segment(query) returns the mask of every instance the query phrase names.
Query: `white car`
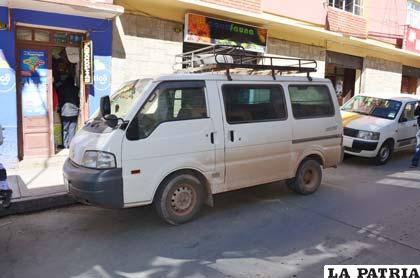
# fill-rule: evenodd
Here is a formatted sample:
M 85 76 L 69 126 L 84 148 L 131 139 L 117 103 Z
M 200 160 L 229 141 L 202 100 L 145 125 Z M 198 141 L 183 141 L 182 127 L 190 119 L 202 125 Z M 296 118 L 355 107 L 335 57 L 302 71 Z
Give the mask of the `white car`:
M 415 147 L 416 143 L 416 134 L 418 129 L 417 120 L 414 111 L 418 104 L 419 100 L 416 96 L 402 94 L 397 96 L 388 98 L 382 98 L 374 96 L 360 95 L 355 96 L 342 106 L 341 113 L 343 121 L 344 133 L 343 145 L 345 154 L 375 159 L 376 164 L 381 165 L 387 163 L 393 152 L 409 148 Z

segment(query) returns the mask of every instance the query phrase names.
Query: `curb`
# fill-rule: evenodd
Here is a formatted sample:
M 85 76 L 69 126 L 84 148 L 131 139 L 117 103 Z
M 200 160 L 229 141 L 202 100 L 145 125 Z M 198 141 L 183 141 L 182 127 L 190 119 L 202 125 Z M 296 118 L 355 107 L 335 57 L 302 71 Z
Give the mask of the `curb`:
M 41 196 L 34 198 L 29 198 L 17 200 L 12 200 L 12 204 L 8 209 L 4 209 L 0 208 L 0 217 L 12 215 L 22 214 L 36 212 L 56 208 L 72 205 L 78 203 L 66 193 L 60 193 L 60 194 Z

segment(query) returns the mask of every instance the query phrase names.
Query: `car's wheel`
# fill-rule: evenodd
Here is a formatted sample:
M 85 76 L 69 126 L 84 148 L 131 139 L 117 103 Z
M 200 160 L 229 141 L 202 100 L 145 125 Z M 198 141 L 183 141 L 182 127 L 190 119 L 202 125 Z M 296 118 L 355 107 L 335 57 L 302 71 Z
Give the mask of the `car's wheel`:
M 317 190 L 321 183 L 322 179 L 322 171 L 321 166 L 319 162 L 315 160 L 310 159 L 302 162 L 298 169 L 295 177 L 286 181 L 287 186 L 296 193 L 304 195 L 312 194 Z
M 200 210 L 203 204 L 204 188 L 199 179 L 192 175 L 188 174 L 180 174 L 170 178 L 163 182 L 157 191 L 154 203 L 156 209 L 159 216 L 169 223 L 175 225 L 181 224 L 192 220 Z
M 376 165 L 383 165 L 387 163 L 391 157 L 392 153 L 393 150 L 390 142 L 389 141 L 385 141 L 378 151 L 377 156 L 376 154 L 375 161 Z

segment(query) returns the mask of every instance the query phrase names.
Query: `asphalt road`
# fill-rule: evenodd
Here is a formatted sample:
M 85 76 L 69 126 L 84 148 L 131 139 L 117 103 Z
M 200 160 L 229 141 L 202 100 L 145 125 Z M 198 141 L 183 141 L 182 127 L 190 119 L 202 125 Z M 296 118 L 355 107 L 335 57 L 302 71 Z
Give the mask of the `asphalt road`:
M 355 158 L 348 159 L 337 169 L 325 170 L 323 185 L 316 194 L 309 196 L 299 196 L 292 193 L 281 183 L 260 186 L 216 196 L 214 208 L 206 208 L 196 221 L 177 227 L 169 226 L 160 220 L 151 207 L 122 210 L 111 210 L 82 206 L 76 206 L 22 216 L 0 218 L 0 277 L 127 277 L 131 278 L 148 277 L 322 277 L 324 264 L 420 264 L 420 170 L 407 169 L 411 153 L 397 155 L 388 165 L 377 167 L 366 160 Z

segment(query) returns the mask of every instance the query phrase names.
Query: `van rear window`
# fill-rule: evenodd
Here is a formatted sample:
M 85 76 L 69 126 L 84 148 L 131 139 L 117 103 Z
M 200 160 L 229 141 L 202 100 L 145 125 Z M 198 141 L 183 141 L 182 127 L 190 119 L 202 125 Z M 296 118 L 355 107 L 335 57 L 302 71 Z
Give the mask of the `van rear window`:
M 284 95 L 282 87 L 277 85 L 263 85 L 254 84 L 250 85 L 236 84 L 231 84 L 222 86 L 223 97 L 224 99 L 226 118 L 228 123 L 233 124 L 255 122 L 279 120 L 283 120 L 287 118 L 286 108 Z
M 328 87 L 323 85 L 289 85 L 289 91 L 292 107 L 293 114 L 296 119 L 314 118 L 329 117 L 334 115 L 334 107 Z

